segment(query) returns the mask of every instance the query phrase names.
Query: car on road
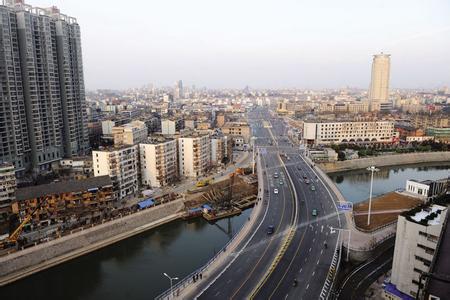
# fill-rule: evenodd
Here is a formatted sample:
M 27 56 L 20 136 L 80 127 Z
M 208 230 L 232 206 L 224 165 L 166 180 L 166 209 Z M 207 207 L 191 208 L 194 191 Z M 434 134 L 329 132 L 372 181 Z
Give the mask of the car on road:
M 276 188 L 273 190 L 274 194 L 278 194 L 278 192 L 279 192 L 277 188 Z
M 305 183 L 308 184 L 310 183 L 309 179 L 305 179 Z
M 299 170 L 301 170 L 303 169 L 299 166 L 297 166 L 298 171 Z
M 303 179 L 307 179 L 307 176 L 305 175 L 303 175 Z
M 275 229 L 274 225 L 269 225 L 267 229 L 267 235 L 269 235 L 273 234 Z
M 311 187 L 312 192 L 313 191 L 315 191 L 315 186 L 313 184 Z
M 285 183 L 281 180 L 279 180 L 279 184 L 282 185 Z
M 277 172 L 273 174 L 274 179 L 275 178 L 278 178 L 279 176 Z
M 312 216 L 317 216 L 318 214 L 318 213 L 317 209 L 313 209 L 312 212 Z

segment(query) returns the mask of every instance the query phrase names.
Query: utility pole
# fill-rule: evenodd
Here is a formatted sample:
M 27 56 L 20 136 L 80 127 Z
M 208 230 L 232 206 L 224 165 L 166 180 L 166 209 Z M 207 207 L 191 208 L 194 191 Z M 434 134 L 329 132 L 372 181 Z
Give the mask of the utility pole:
M 371 177 L 370 188 L 369 199 L 368 216 L 367 224 L 368 226 L 370 225 L 371 207 L 372 198 L 373 184 L 373 180 L 374 172 L 376 172 L 380 170 L 375 167 L 376 166 L 372 166 L 367 168 L 368 171 L 371 171 Z

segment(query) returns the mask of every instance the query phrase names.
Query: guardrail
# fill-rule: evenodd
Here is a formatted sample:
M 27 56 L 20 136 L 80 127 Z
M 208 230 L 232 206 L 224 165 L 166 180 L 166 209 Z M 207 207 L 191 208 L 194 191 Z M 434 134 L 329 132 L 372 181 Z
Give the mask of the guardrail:
M 240 232 L 238 232 L 226 243 L 224 247 L 222 247 L 220 251 L 219 251 L 205 264 L 196 270 L 192 272 L 186 276 L 180 281 L 174 285 L 173 285 L 172 289 L 167 290 L 162 293 L 156 297 L 154 298 L 157 299 L 169 299 L 175 295 L 178 295 L 181 288 L 184 288 L 193 281 L 193 277 L 198 274 L 202 273 L 208 267 L 223 253 L 225 253 L 227 248 L 234 240 L 238 234 Z M 173 293 L 174 295 L 171 294 Z
M 337 241 L 332 260 L 326 279 L 321 291 L 320 295 L 320 299 L 323 300 L 328 299 L 330 293 L 334 284 L 336 275 L 337 275 L 339 266 L 340 265 L 341 253 L 342 253 L 341 246 L 342 242 L 343 241 L 339 242 L 341 234 L 341 230 L 338 233 Z

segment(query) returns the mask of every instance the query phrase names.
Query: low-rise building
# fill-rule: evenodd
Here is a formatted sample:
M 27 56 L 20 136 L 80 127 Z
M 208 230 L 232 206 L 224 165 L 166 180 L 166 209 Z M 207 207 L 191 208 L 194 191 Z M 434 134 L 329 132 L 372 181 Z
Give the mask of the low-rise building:
M 228 122 L 223 125 L 221 129 L 221 130 L 224 135 L 230 136 L 233 138 L 239 138 L 239 137 L 243 138 L 243 139 L 245 143 L 249 143 L 250 138 L 251 134 L 249 125 L 245 122 Z
M 149 187 L 160 187 L 165 186 L 174 182 L 178 179 L 177 150 L 177 141 L 173 139 L 167 139 L 161 138 L 159 139 L 150 139 L 145 143 L 141 143 L 139 146 L 140 159 L 141 181 L 142 185 Z
M 147 126 L 145 122 L 139 121 L 133 121 L 122 126 L 112 127 L 112 133 L 114 140 L 114 146 L 127 145 L 134 145 L 146 141 L 148 135 L 148 131 Z
M 308 155 L 310 159 L 316 162 L 333 162 L 338 160 L 338 154 L 334 149 L 330 148 L 325 148 L 321 149 L 308 149 Z
M 206 174 L 210 167 L 211 151 L 210 139 L 208 135 L 201 136 L 182 137 L 178 139 L 179 171 L 181 177 L 190 177 L 195 178 L 206 175 Z
M 184 123 L 183 119 L 161 119 L 161 131 L 163 135 L 174 135 L 178 132 L 180 132 L 183 128 L 184 130 Z
M 210 137 L 211 143 L 211 165 L 215 165 L 214 166 L 226 164 L 232 160 L 232 140 L 228 136 L 218 135 L 214 135 Z
M 71 219 L 78 219 L 82 217 L 88 217 L 93 221 L 97 218 L 99 219 L 113 208 L 113 202 L 114 198 L 112 181 L 109 176 L 99 176 L 81 180 L 64 181 L 16 189 L 16 198 L 13 202 L 12 207 L 12 213 L 18 214 L 20 221 L 30 214 L 40 205 L 39 209 L 32 216 L 32 223 L 43 225 L 59 222 L 65 223 Z
M 132 146 L 124 146 L 105 149 L 92 152 L 94 171 L 94 176 L 100 176 L 109 175 L 113 184 L 116 195 L 119 200 L 123 199 L 128 196 L 133 195 L 138 191 L 138 178 L 139 166 L 138 161 L 139 157 L 138 152 L 138 145 L 134 145 Z
M 437 180 L 430 180 L 418 181 L 413 179 L 407 180 L 405 190 L 406 193 L 418 198 L 422 199 L 424 201 L 429 201 L 444 194 L 448 191 L 448 188 L 450 181 L 448 178 Z
M 391 280 L 396 289 L 403 293 L 412 297 L 416 297 L 418 289 L 420 274 L 429 272 L 438 244 L 443 226 L 447 216 L 447 209 L 446 207 L 433 204 L 415 208 L 410 211 L 402 213 L 398 218 Z
M 352 121 L 330 122 L 323 122 L 305 121 L 303 126 L 303 139 L 310 144 L 325 144 L 356 143 L 388 143 L 392 142 L 394 135 L 394 121 Z
M 443 128 L 435 127 L 429 127 L 431 128 L 427 128 L 426 131 L 427 136 L 431 136 L 434 137 L 435 140 L 447 143 L 450 142 L 450 127 L 441 127 Z

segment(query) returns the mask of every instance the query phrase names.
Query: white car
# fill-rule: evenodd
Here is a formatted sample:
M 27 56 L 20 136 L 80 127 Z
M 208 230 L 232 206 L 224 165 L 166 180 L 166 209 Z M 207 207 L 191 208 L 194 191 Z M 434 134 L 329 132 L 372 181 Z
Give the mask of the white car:
M 278 194 L 278 189 L 276 187 L 273 192 L 275 193 L 273 194 Z

